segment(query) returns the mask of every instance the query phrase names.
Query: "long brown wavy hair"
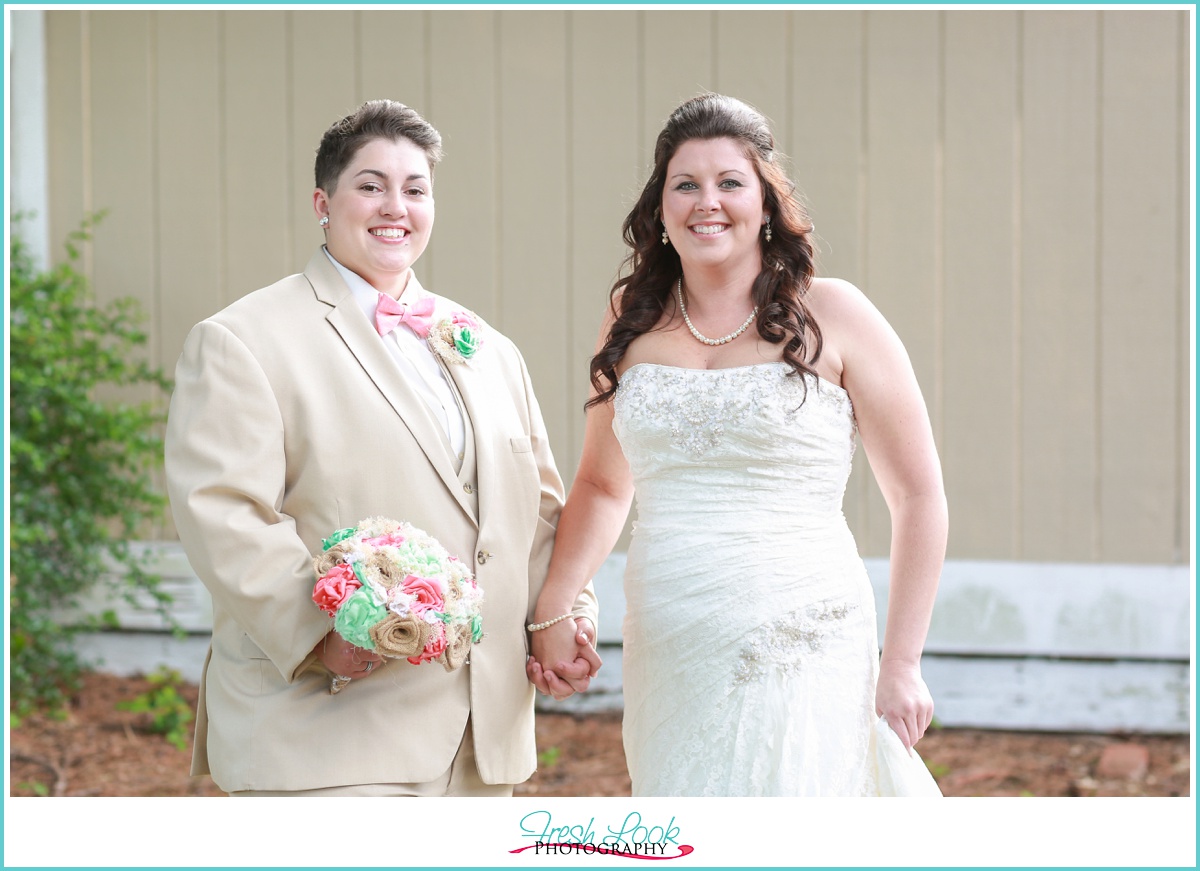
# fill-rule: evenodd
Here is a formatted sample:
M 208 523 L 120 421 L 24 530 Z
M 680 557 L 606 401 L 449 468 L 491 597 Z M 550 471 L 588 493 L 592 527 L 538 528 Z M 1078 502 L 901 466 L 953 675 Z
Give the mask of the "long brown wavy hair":
M 763 187 L 764 212 L 772 217 L 772 242 L 763 242 L 762 267 L 752 286 L 752 298 L 759 311 L 756 323 L 758 335 L 772 344 L 784 343 L 783 357 L 794 372 L 816 374 L 813 366 L 824 347 L 821 332 L 803 300 L 815 271 L 815 246 L 812 240 L 813 223 L 782 166 L 767 119 L 752 107 L 729 96 L 707 93 L 685 101 L 671 115 L 656 141 L 653 168 L 638 200 L 623 222 L 623 239 L 631 249 L 610 292 L 610 305 L 616 317 L 603 345 L 590 362 L 590 380 L 597 393 L 585 404 L 586 408 L 609 401 L 617 390 L 616 368 L 633 339 L 653 329 L 674 303 L 673 288 L 682 273 L 681 261 L 673 245 L 663 245 L 658 215 L 669 162 L 681 145 L 687 141 L 729 138 L 740 143 L 756 171 Z

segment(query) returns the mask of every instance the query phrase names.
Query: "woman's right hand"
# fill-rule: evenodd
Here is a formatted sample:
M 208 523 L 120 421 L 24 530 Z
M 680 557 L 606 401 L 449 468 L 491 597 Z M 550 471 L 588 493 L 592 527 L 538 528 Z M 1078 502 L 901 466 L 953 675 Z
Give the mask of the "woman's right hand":
M 932 697 L 921 675 L 919 662 L 881 658 L 875 701 L 877 714 L 884 717 L 892 729 L 899 737 L 908 751 L 924 736 L 932 720 L 934 705 Z
M 373 651 L 358 647 L 345 639 L 332 629 L 316 646 L 313 651 L 324 667 L 334 675 L 357 679 L 367 676 L 377 663 L 382 662 L 382 657 Z
M 595 630 L 590 620 L 583 618 L 563 620 L 552 626 L 531 633 L 532 655 L 527 664 L 527 675 L 538 690 L 561 701 L 575 692 L 584 692 L 589 688 L 591 678 L 597 674 L 602 662 L 595 648 Z

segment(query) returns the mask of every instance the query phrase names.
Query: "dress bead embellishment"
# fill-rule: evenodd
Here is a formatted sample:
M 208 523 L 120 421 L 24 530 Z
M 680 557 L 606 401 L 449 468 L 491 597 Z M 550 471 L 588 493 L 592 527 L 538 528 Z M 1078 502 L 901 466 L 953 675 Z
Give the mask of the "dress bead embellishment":
M 809 379 L 807 395 L 803 378 L 789 376 L 786 363 L 707 370 L 639 365 L 655 369 L 653 379 L 631 367 L 620 380 L 617 394 L 619 403 L 638 410 L 638 418 L 657 420 L 675 445 L 697 460 L 722 446 L 725 440 L 727 427 L 739 427 L 747 421 L 757 421 L 765 439 L 777 442 L 788 438 L 786 429 L 794 424 L 805 406 L 812 405 L 811 413 L 818 413 L 816 407 L 826 407 L 838 419 L 849 418 L 853 428 L 853 414 L 848 396 L 839 388 Z M 848 462 L 855 448 L 852 430 L 845 444 Z
M 800 670 L 807 655 L 820 651 L 823 641 L 851 612 L 853 606 L 843 603 L 832 605 L 826 602 L 814 605 L 802 611 L 790 613 L 762 627 L 748 639 L 735 674 L 734 684 L 744 684 L 762 679 L 773 669 L 787 676 Z

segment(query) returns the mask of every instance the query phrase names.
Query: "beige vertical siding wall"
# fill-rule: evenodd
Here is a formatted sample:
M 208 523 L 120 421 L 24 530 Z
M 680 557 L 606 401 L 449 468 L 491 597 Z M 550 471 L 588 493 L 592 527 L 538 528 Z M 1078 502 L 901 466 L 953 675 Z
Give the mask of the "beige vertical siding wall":
M 365 99 L 385 96 L 412 104 L 441 130 L 448 154 L 437 176 L 438 229 L 418 269 L 427 285 L 472 307 L 516 340 L 527 356 L 563 473 L 569 480 L 581 445 L 588 360 L 609 286 L 621 259 L 620 222 L 642 182 L 655 135 L 676 103 L 706 88 L 740 96 L 770 116 L 823 238 L 823 271 L 858 283 L 905 340 L 932 412 L 952 508 L 952 558 L 1185 563 L 1191 524 L 1189 451 L 1190 29 L 1188 13 L 1171 11 L 453 10 L 434 11 L 47 11 L 52 239 L 57 243 L 92 209 L 108 209 L 87 262 L 100 296 L 137 295 L 152 315 L 153 358 L 170 369 L 191 325 L 245 293 L 301 268 L 321 239 L 310 206 L 313 149 L 326 126 Z M 866 555 L 887 555 L 887 512 L 860 454 L 846 509 Z

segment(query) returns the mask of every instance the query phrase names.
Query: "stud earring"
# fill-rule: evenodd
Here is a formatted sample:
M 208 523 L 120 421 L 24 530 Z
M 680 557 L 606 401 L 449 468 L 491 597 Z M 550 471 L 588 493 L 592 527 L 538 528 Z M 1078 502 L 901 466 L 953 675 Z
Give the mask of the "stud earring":
M 664 226 L 661 237 L 661 241 L 664 246 L 669 244 L 669 237 L 666 229 L 664 224 Z
M 329 216 L 323 216 L 319 221 L 319 226 L 323 228 L 327 227 L 329 223 Z

